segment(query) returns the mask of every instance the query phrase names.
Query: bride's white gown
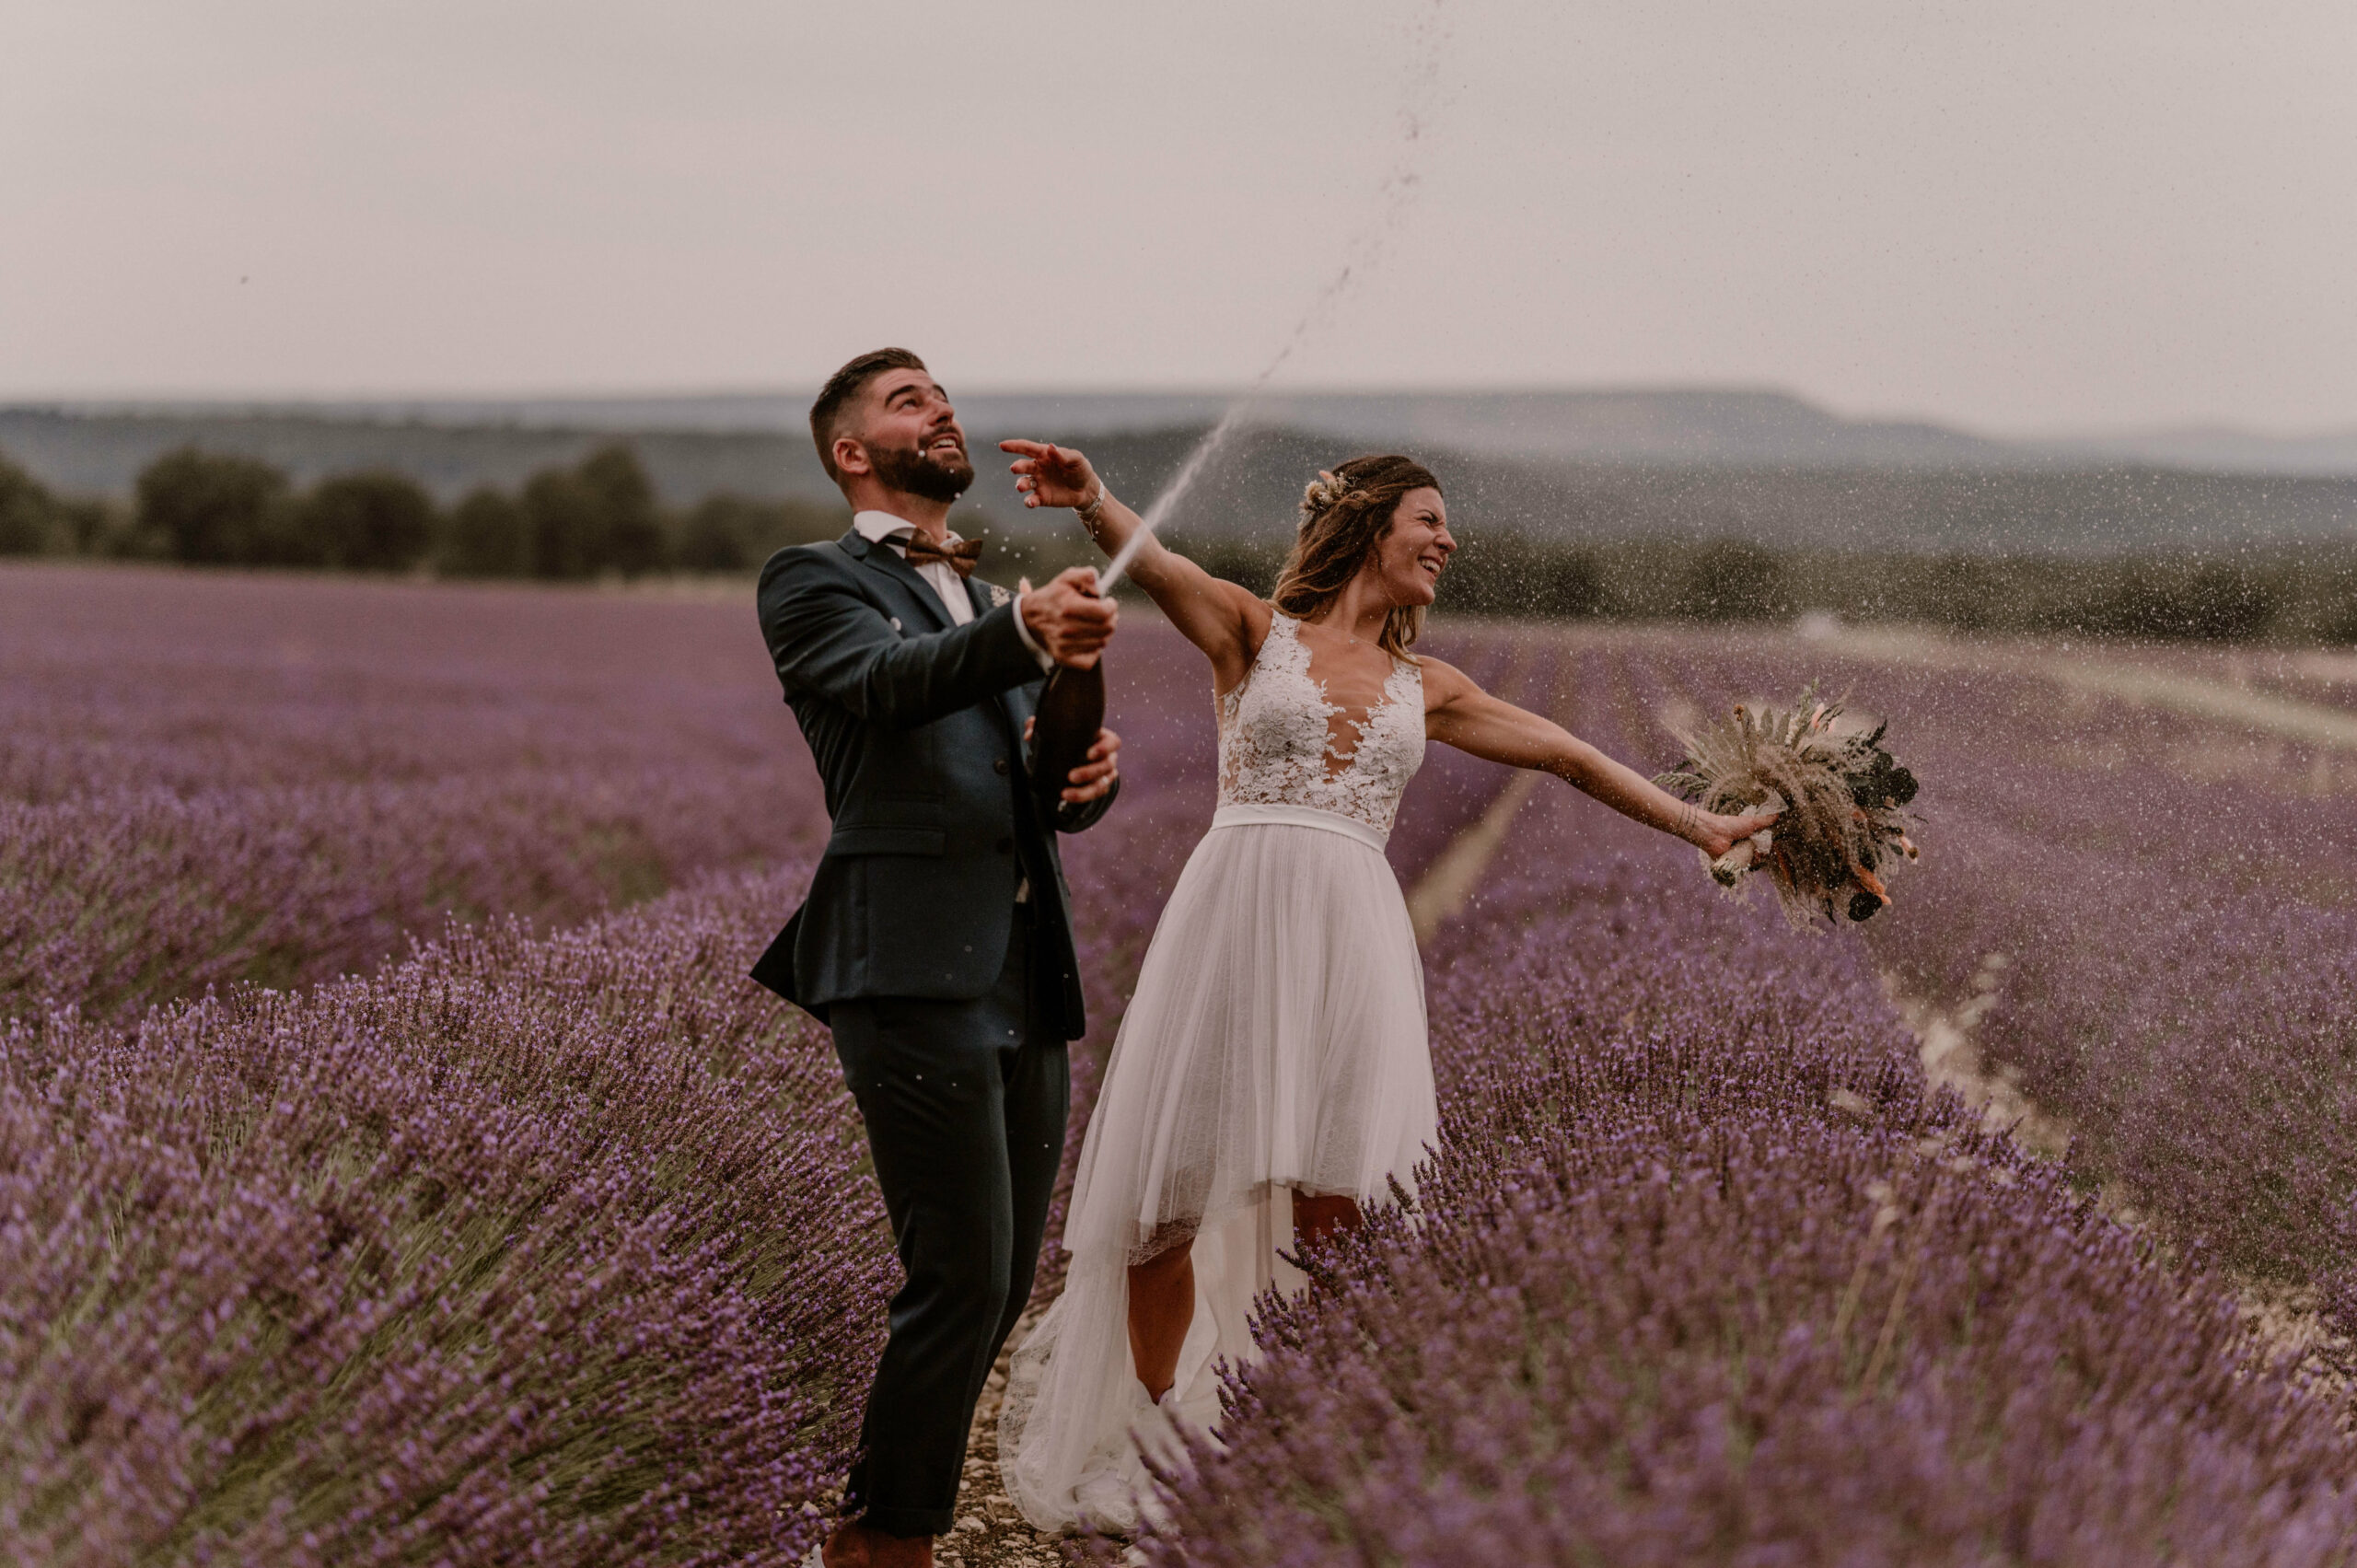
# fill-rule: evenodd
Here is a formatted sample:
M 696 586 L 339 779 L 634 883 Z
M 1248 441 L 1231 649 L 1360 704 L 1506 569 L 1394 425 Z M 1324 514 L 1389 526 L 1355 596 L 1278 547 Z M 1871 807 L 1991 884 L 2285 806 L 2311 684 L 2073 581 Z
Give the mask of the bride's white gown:
M 1383 851 L 1404 787 L 1422 761 L 1425 738 L 1421 669 L 1399 660 L 1345 758 L 1295 621 L 1278 614 L 1246 679 L 1219 703 L 1220 807 L 1165 909 L 1115 1044 L 1084 1145 L 1062 1243 L 1073 1257 L 1063 1293 L 1016 1355 L 1001 1427 L 1001 1462 L 1008 1493 L 1039 1528 L 1132 1528 L 1147 1485 L 1137 1443 L 1167 1440 L 1168 1420 L 1206 1431 L 1219 1419 L 1217 1361 L 1252 1358 L 1247 1318 L 1255 1293 L 1300 1279 L 1275 1253 L 1291 1248 L 1293 1192 L 1387 1200 L 1393 1179 L 1405 1185 L 1438 1132 L 1421 966 L 1405 902 Z M 1157 1410 L 1135 1378 L 1127 1335 L 1127 1267 L 1191 1236 L 1197 1297 L 1174 1388 Z

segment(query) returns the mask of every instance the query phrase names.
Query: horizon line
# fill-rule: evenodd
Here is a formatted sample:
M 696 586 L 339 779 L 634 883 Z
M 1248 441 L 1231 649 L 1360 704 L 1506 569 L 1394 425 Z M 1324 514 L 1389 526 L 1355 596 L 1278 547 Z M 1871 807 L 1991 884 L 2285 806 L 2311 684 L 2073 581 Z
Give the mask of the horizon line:
M 1852 424 L 1924 426 L 1988 440 L 2057 443 L 2148 438 L 2228 437 L 2284 444 L 2357 437 L 2357 418 L 2347 424 L 2270 429 L 2212 416 L 2164 423 L 2067 427 L 2038 432 L 2008 431 L 1923 413 L 1854 413 L 1786 384 L 1760 381 L 1667 381 L 1482 383 L 1453 382 L 1302 386 L 1260 393 L 1255 401 L 1271 404 L 1300 398 L 1526 397 L 1656 397 L 1669 395 L 1730 395 L 1784 399 Z M 96 412 L 331 412 L 342 409 L 426 409 L 436 405 L 486 408 L 537 404 L 578 405 L 792 401 L 815 396 L 815 388 L 773 385 L 765 387 L 485 392 L 243 392 L 44 393 L 0 391 L 0 411 Z M 1244 385 L 1035 384 L 981 386 L 953 398 L 1125 398 L 1231 401 L 1245 394 Z

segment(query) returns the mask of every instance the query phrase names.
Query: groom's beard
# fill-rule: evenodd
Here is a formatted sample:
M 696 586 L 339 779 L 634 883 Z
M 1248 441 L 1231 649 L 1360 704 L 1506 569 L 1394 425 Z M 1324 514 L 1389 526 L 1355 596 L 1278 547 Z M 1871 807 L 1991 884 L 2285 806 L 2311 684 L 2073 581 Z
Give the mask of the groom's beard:
M 939 454 L 915 449 L 873 449 L 869 458 L 877 477 L 893 490 L 943 504 L 956 502 L 971 484 L 975 471 L 963 451 L 953 448 Z

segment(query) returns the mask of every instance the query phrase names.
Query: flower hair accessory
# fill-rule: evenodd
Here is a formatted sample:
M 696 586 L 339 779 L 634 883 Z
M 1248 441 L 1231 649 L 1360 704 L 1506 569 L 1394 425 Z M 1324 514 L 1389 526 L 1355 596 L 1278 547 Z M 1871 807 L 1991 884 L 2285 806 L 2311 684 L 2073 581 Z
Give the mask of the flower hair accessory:
M 1318 470 L 1317 477 L 1306 489 L 1301 505 L 1305 517 L 1311 516 L 1323 509 L 1337 505 L 1352 493 L 1353 485 L 1348 480 L 1339 478 L 1330 470 Z

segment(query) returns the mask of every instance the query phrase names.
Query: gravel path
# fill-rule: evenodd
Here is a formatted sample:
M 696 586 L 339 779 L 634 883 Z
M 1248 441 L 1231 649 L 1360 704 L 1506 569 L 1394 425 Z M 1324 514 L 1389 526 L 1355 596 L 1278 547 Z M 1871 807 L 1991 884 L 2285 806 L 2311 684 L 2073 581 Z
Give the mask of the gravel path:
M 935 1541 L 935 1562 L 944 1568 L 1039 1568 L 1067 1562 L 1067 1554 L 1055 1539 L 1031 1528 L 1004 1491 L 999 1471 L 997 1429 L 1013 1349 L 1026 1339 L 1039 1315 L 1036 1309 L 1020 1322 L 989 1378 L 980 1402 L 970 1440 L 956 1528 Z

